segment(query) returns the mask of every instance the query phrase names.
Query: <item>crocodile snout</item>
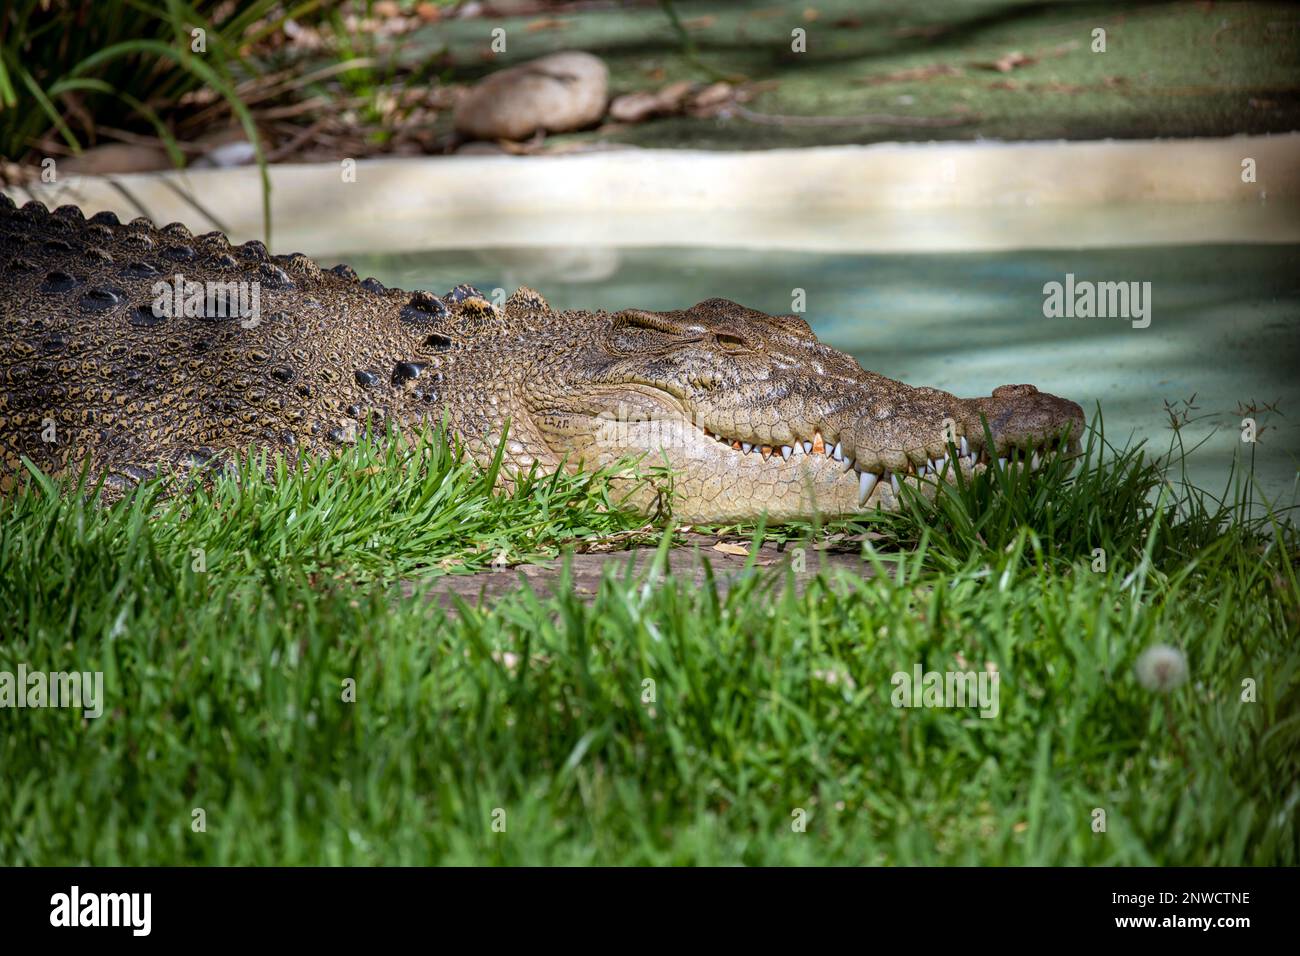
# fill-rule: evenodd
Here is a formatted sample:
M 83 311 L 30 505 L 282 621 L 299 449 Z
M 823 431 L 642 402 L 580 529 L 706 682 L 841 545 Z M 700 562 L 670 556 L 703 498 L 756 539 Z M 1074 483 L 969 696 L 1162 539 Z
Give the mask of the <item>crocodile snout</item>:
M 1083 409 L 1075 402 L 1041 391 L 1031 384 L 1012 384 L 996 387 L 990 396 L 965 400 L 964 430 L 976 442 L 983 445 L 985 421 L 994 441 L 993 454 L 1001 458 L 1014 451 L 1031 451 L 1065 437 L 1068 451 L 1077 451 L 1085 423 Z

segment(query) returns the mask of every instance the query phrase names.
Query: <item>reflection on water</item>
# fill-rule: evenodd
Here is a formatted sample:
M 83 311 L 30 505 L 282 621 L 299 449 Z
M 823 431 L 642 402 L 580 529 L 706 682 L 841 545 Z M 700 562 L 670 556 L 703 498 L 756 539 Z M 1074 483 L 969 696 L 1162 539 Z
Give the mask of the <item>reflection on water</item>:
M 1189 444 L 1208 439 L 1192 459 L 1191 476 L 1199 485 L 1220 492 L 1235 454 L 1254 452 L 1254 467 L 1265 494 L 1286 504 L 1294 501 L 1300 445 L 1300 245 L 1229 245 L 922 255 L 851 255 L 727 249 L 502 249 L 336 257 L 390 285 L 443 291 L 465 281 L 486 291 L 523 284 L 537 288 L 556 308 L 673 309 L 719 295 L 771 313 L 790 312 L 796 288 L 806 290 L 806 317 L 821 340 L 854 354 L 866 368 L 910 383 L 935 386 L 963 395 L 986 394 L 999 384 L 1027 382 L 1077 401 L 1090 413 L 1100 403 L 1112 442 L 1135 434 L 1163 452 L 1170 435 L 1165 405 L 1196 397 L 1192 417 L 1205 416 L 1183 431 Z M 1044 318 L 1044 283 L 1065 281 L 1066 274 L 1096 282 L 1151 282 L 1151 326 L 1139 330 L 1120 318 Z M 1254 448 L 1240 442 L 1242 409 L 1254 406 L 1262 431 Z

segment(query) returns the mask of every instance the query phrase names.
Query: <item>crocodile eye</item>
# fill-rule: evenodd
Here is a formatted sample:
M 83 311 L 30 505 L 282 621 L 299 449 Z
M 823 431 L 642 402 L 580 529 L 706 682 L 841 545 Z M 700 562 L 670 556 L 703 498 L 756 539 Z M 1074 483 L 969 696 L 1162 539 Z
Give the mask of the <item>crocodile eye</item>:
M 755 335 L 747 334 L 747 330 L 732 326 L 725 326 L 711 330 L 712 341 L 717 349 L 724 354 L 736 355 L 762 350 L 762 338 Z
M 700 339 L 699 330 L 684 325 L 665 315 L 639 310 L 628 310 L 613 316 L 607 340 L 609 348 L 616 354 L 658 354 Z
M 659 353 L 672 348 L 679 343 L 680 339 L 673 335 L 662 331 L 633 326 L 620 326 L 612 330 L 608 340 L 610 348 L 617 354 Z

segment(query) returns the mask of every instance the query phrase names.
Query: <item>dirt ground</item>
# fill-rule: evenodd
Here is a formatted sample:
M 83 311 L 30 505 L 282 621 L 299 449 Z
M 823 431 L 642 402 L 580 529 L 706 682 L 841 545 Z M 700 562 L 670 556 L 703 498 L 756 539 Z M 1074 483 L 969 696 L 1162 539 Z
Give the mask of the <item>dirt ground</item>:
M 641 582 L 648 581 L 657 549 L 643 546 L 611 553 L 580 553 L 554 559 L 544 564 L 523 565 L 472 575 L 448 575 L 428 580 L 402 582 L 404 595 L 423 594 L 433 603 L 451 611 L 459 600 L 473 606 L 491 606 L 504 596 L 526 587 L 544 595 L 566 585 L 583 600 L 593 599 L 608 568 Z M 793 542 L 782 549 L 775 542 L 765 542 L 750 562 L 748 544 L 726 542 L 727 550 L 718 550 L 711 544 L 713 537 L 702 537 L 699 546 L 674 548 L 668 552 L 668 568 L 679 581 L 688 576 L 695 587 L 703 586 L 711 572 L 723 594 L 742 577 L 759 575 L 778 588 L 789 582 L 799 591 L 820 571 L 838 572 L 870 578 L 876 569 L 860 556 L 860 545 L 852 541 L 798 553 Z

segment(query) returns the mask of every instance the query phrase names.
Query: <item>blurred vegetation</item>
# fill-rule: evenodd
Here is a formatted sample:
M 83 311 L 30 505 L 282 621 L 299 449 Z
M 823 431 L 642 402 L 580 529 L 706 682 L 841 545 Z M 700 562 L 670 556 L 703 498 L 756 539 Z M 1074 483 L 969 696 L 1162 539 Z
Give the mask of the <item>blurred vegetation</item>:
M 190 141 L 230 120 L 242 128 L 262 173 L 264 214 L 269 224 L 269 184 L 265 136 L 252 104 L 310 86 L 313 76 L 301 84 L 295 82 L 311 64 L 300 62 L 285 70 L 287 37 L 303 30 L 324 32 L 326 49 L 336 58 L 326 75 L 336 75 L 343 92 L 375 99 L 380 85 L 393 81 L 394 66 L 373 58 L 374 38 L 354 31 L 355 17 L 370 15 L 374 0 L 192 0 L 17 0 L 6 7 L 0 26 L 0 155 L 18 161 L 52 153 L 76 155 L 106 141 L 158 142 L 176 168 L 183 167 L 194 149 Z M 388 4 L 393 10 L 414 8 L 414 0 Z M 408 71 L 407 83 L 422 79 L 422 69 Z M 436 4 L 421 0 L 424 7 L 448 6 L 450 0 Z M 372 109 L 367 118 L 382 120 Z
M 38 142 L 44 132 L 52 126 L 74 155 L 96 139 L 100 126 L 130 126 L 134 120 L 147 122 L 156 132 L 176 167 L 185 164 L 181 148 L 158 109 L 181 102 L 185 96 L 204 88 L 224 100 L 242 126 L 263 169 L 264 213 L 269 220 L 269 189 L 261 143 L 253 118 L 234 90 L 234 65 L 243 62 L 239 47 L 251 25 L 272 16 L 277 0 L 165 0 L 162 7 L 133 0 L 16 0 L 7 9 L 0 46 L 0 154 L 19 158 Z M 289 14 L 283 13 L 262 29 L 266 31 L 280 26 Z M 29 96 L 39 109 L 20 108 L 20 95 Z M 300 6 L 303 13 L 320 5 L 321 0 L 308 0 Z
M 11 156 L 22 155 L 51 125 L 74 153 L 97 138 L 97 125 L 129 126 L 134 118 L 149 122 L 166 145 L 178 166 L 184 161 L 173 135 L 158 115 L 157 106 L 179 102 L 185 95 L 207 85 L 225 97 L 234 109 L 232 62 L 240 59 L 238 45 L 248 26 L 277 7 L 274 0 L 250 0 L 235 3 L 207 0 L 190 3 L 166 0 L 163 8 L 130 1 L 20 0 L 8 8 L 0 54 L 0 150 Z M 30 96 L 40 109 L 17 109 L 20 95 Z M 194 30 L 203 30 L 200 52 L 211 54 L 201 59 L 196 55 Z

